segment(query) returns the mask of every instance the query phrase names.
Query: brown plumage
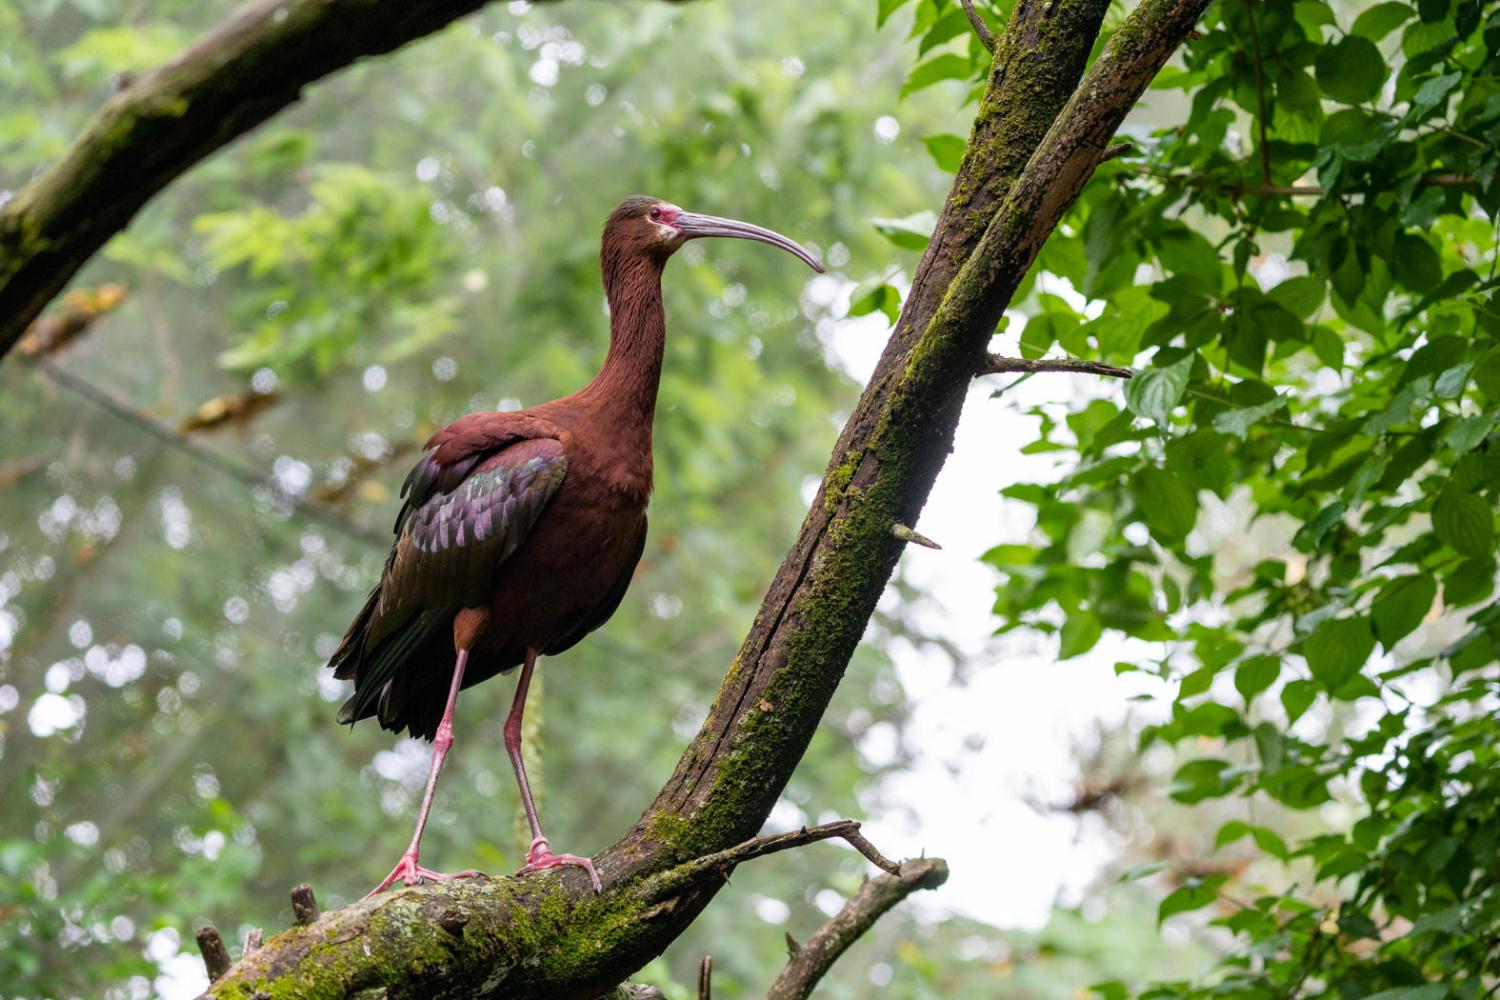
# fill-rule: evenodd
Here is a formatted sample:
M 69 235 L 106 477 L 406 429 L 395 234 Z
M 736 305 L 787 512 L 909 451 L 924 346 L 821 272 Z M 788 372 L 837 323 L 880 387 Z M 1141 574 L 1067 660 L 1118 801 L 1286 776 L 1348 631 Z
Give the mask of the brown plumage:
M 620 604 L 644 548 L 652 477 L 652 428 L 666 334 L 660 279 L 666 261 L 686 240 L 709 235 L 753 239 L 786 249 L 821 271 L 817 258 L 785 237 L 745 223 L 688 213 L 656 198 L 628 198 L 607 218 L 601 248 L 601 266 L 611 317 L 610 346 L 604 367 L 586 387 L 569 396 L 520 411 L 471 413 L 433 435 L 403 488 L 404 503 L 396 522 L 396 540 L 379 582 L 330 661 L 338 678 L 352 678 L 356 689 L 339 713 L 341 723 L 374 716 L 387 729 L 435 740 L 429 780 L 411 846 L 377 892 L 394 882 L 449 877 L 417 866 L 420 839 L 444 757 L 452 742 L 452 709 L 459 690 L 519 666 L 523 668 L 504 734 L 534 838 L 523 872 L 567 865 L 583 867 L 600 888 L 588 859 L 550 853 L 532 803 L 519 748 L 524 698 L 537 655 L 561 653 L 606 621 Z

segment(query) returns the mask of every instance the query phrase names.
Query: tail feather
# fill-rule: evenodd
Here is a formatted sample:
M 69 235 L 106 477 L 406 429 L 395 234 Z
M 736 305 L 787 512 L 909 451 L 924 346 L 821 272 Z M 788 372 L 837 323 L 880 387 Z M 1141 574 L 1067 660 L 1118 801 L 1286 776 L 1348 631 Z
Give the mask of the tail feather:
M 328 665 L 333 668 L 336 679 L 350 679 L 357 675 L 369 628 L 381 598 L 382 587 L 377 584 L 345 634 L 339 646 L 330 658 Z M 340 717 L 340 722 L 347 721 Z
M 411 702 L 420 700 L 420 689 L 426 687 L 427 671 L 422 670 L 423 649 L 438 627 L 451 619 L 453 610 L 424 610 L 393 630 L 382 624 L 379 637 L 372 645 L 371 632 L 381 596 L 381 588 L 376 586 L 328 663 L 338 679 L 354 679 L 355 691 L 338 710 L 337 721 L 347 725 L 375 715 L 383 728 L 394 731 L 410 728 L 413 735 L 431 737 L 422 715 L 411 711 Z

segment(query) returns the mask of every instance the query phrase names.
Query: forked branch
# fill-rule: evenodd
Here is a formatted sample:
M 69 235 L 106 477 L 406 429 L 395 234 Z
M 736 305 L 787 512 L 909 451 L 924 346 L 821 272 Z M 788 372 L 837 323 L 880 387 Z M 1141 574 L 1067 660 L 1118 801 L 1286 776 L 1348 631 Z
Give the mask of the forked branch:
M 796 946 L 788 963 L 766 995 L 764 1000 L 805 1000 L 839 957 L 872 927 L 879 918 L 913 892 L 923 889 L 935 889 L 948 879 L 948 867 L 942 859 L 905 860 L 897 869 L 867 880 L 836 914 L 806 941 Z

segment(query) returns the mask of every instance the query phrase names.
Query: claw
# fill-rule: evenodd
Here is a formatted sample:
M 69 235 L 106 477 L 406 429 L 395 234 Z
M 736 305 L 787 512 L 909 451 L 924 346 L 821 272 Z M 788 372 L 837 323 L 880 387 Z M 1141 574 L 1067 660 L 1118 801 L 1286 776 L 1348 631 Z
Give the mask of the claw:
M 484 873 L 471 869 L 450 873 L 444 873 L 421 867 L 418 863 L 418 854 L 410 851 L 402 855 L 397 864 L 384 880 L 366 895 L 366 899 L 379 894 L 399 880 L 408 886 L 415 885 L 428 881 L 439 882 L 459 878 L 480 876 Z
M 602 884 L 590 859 L 569 854 L 554 854 L 550 849 L 548 841 L 545 837 L 537 837 L 533 841 L 526 857 L 527 863 L 517 871 L 517 876 L 564 866 L 580 867 L 588 873 L 596 895 L 602 893 Z

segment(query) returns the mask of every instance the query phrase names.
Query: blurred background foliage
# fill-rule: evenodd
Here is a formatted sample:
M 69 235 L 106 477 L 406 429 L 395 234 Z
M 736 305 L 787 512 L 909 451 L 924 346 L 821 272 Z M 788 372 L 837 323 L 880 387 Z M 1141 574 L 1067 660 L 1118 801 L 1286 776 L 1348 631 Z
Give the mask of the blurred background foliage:
M 784 550 L 856 391 L 847 333 L 880 338 L 941 202 L 988 59 L 950 0 L 847 0 L 817 5 L 725 0 L 695 4 L 500 4 L 394 56 L 356 66 L 175 184 L 90 266 L 58 313 L 109 313 L 0 371 L 0 994 L 30 997 L 191 995 L 203 980 L 190 928 L 211 919 L 232 936 L 289 923 L 288 886 L 310 880 L 327 906 L 362 894 L 403 847 L 427 762 L 427 745 L 331 723 L 342 689 L 319 667 L 377 573 L 400 480 L 425 435 L 466 410 L 526 406 L 576 389 L 602 360 L 607 330 L 597 272 L 597 228 L 621 196 L 639 191 L 777 227 L 823 252 L 832 273 L 814 279 L 751 245 L 690 245 L 666 274 L 669 326 L 650 543 L 628 600 L 608 627 L 542 671 L 542 807 L 560 848 L 595 852 L 638 816 L 698 724 Z M 1474 0 L 1388 2 L 1221 2 L 1127 125 L 1136 151 L 1104 166 L 1045 251 L 996 345 L 1029 357 L 1062 352 L 1140 367 L 1129 388 L 1035 379 L 979 391 L 974 405 L 1005 413 L 1003 448 L 1024 453 L 999 505 L 1023 526 L 995 534 L 997 656 L 950 666 L 953 686 L 989 668 L 1018 636 L 1074 664 L 1113 661 L 1137 708 L 1079 742 L 1073 800 L 1036 804 L 1107 846 L 1113 861 L 1037 930 L 987 926 L 931 897 L 892 914 L 838 966 L 820 995 L 837 998 L 1105 994 L 1477 998 L 1495 982 L 1496 871 L 1494 516 L 1497 365 L 1495 149 L 1500 148 L 1497 14 Z M 122 77 L 158 64 L 233 8 L 227 2 L 0 0 L 0 199 L 58 154 Z M 890 790 L 913 766 L 903 655 L 954 656 L 916 579 L 898 578 L 771 827 L 925 807 Z M 637 977 L 686 998 L 700 955 L 714 955 L 716 996 L 758 996 L 783 958 L 785 932 L 804 937 L 859 883 L 863 859 L 827 845 L 746 867 L 689 933 Z M 499 733 L 510 686 L 498 680 L 461 701 L 458 742 L 426 842 L 431 864 L 507 871 L 523 850 Z M 944 830 L 926 826 L 920 843 L 942 855 Z M 997 29 L 1010 6 L 978 5 Z

